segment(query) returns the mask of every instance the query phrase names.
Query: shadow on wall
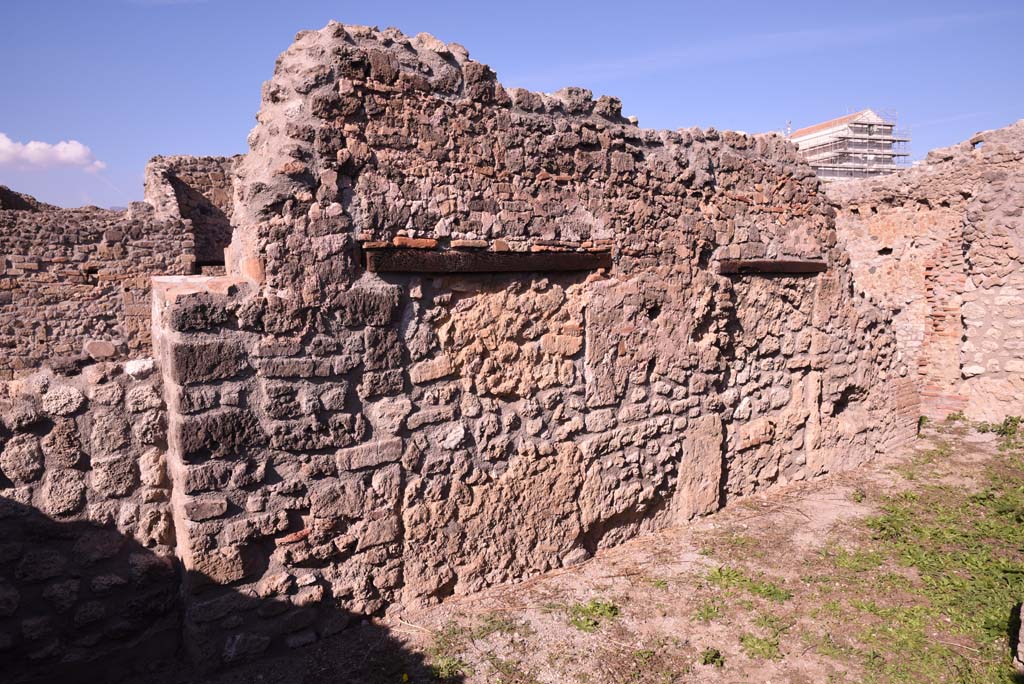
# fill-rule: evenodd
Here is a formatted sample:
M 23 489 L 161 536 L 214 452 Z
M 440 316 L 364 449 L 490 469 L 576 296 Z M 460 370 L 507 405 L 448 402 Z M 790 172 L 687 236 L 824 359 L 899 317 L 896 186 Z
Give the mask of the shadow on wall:
M 172 178 L 171 183 L 179 205 L 182 209 L 185 218 L 192 221 L 196 244 L 197 265 L 201 268 L 205 266 L 224 266 L 224 250 L 231 241 L 232 229 L 229 217 L 207 197 L 177 178 Z
M 181 568 L 175 558 L 157 555 L 112 528 L 84 521 L 60 522 L 12 499 L 0 497 L 0 680 L 7 684 L 128 682 L 152 684 L 211 682 L 226 684 L 260 681 L 279 683 L 389 683 L 434 681 L 421 655 L 410 652 L 385 629 L 372 623 L 348 625 L 354 617 L 341 609 L 330 622 L 341 631 L 310 647 L 298 648 L 317 638 L 309 629 L 322 606 L 296 606 L 292 597 L 273 603 L 221 586 L 194 597 L 189 604 L 191 620 L 211 625 L 219 638 L 182 638 Z M 231 633 L 232 626 L 244 622 L 240 614 L 253 609 L 275 612 L 279 618 L 270 622 L 294 628 L 283 640 L 256 633 Z M 244 661 L 262 653 L 268 657 L 211 675 L 220 662 Z M 205 656 L 206 660 L 190 659 L 186 654 Z

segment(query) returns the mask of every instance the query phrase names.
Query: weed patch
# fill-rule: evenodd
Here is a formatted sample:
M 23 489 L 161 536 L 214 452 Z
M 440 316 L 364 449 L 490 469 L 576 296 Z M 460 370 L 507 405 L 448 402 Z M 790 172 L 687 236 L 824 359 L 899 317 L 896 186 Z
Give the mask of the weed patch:
M 589 633 L 596 631 L 604 621 L 616 618 L 621 614 L 618 606 L 612 602 L 600 599 L 592 599 L 586 603 L 576 603 L 569 610 L 569 622 L 578 630 Z
M 514 635 L 523 637 L 532 636 L 536 632 L 526 621 L 517 620 L 502 612 L 493 612 L 484 616 L 483 621 L 471 633 L 472 639 L 485 639 L 494 634 Z
M 719 649 L 715 648 L 706 648 L 700 655 L 699 660 L 702 665 L 711 665 L 720 668 L 725 666 L 725 658 Z
M 792 596 L 790 592 L 777 584 L 762 577 L 754 578 L 736 568 L 728 566 L 722 566 L 709 571 L 707 578 L 709 583 L 724 588 L 738 588 L 760 597 L 779 603 L 789 600 Z
M 884 554 L 916 572 L 918 580 L 904 587 L 917 600 L 910 606 L 880 604 L 874 600 L 852 601 L 853 608 L 876 619 L 858 637 L 867 648 L 864 665 L 871 681 L 900 683 L 921 681 L 1014 682 L 1008 661 L 1007 628 L 1010 609 L 1024 594 L 1024 466 L 1018 453 L 1004 453 L 989 467 L 987 488 L 973 495 L 947 486 L 923 485 L 917 491 L 888 498 L 880 514 L 865 521 L 876 542 L 869 554 Z M 1004 447 L 1017 437 L 1018 422 L 1008 420 L 993 429 L 1004 436 Z M 944 625 L 961 639 L 947 643 L 934 639 L 935 627 Z
M 769 637 L 759 637 L 749 633 L 745 633 L 740 636 L 740 644 L 745 654 L 749 657 L 757 659 L 780 660 L 782 656 L 779 644 L 779 639 L 777 635 Z
M 711 622 L 720 617 L 722 612 L 720 602 L 709 601 L 701 604 L 697 609 L 695 613 L 695 617 L 698 621 L 706 623 Z

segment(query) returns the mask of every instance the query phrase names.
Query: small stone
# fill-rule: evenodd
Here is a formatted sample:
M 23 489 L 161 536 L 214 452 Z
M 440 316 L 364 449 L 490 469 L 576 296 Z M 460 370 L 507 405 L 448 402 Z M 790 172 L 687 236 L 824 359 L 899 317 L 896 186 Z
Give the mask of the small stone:
M 76 470 L 67 469 L 48 472 L 42 491 L 42 501 L 43 507 L 49 514 L 55 516 L 68 515 L 78 512 L 85 505 L 85 491 L 84 474 Z
M 42 399 L 42 410 L 52 416 L 68 416 L 76 412 L 84 402 L 84 397 L 80 391 L 68 385 L 51 386 Z
M 125 585 L 128 581 L 122 576 L 111 574 L 104 574 L 94 577 L 90 582 L 90 588 L 93 593 L 98 594 L 103 594 L 117 587 Z
M 961 372 L 962 372 L 963 377 L 968 378 L 984 374 L 986 370 L 984 366 L 978 365 L 969 365 L 963 367 Z
M 277 572 L 264 577 L 256 584 L 256 594 L 262 598 L 283 595 L 287 595 L 292 589 L 295 582 L 293 576 L 285 572 Z
M 36 616 L 24 619 L 21 623 L 21 631 L 23 636 L 28 640 L 33 641 L 42 639 L 53 634 L 53 621 L 51 617 L 47 616 Z
M 324 586 L 317 584 L 307 586 L 303 587 L 295 594 L 291 598 L 293 605 L 300 607 L 314 605 L 322 601 L 325 594 Z
M 310 586 L 316 584 L 318 581 L 318 576 L 312 573 L 305 573 L 294 578 L 297 586 L 302 587 Z
M 112 342 L 104 340 L 90 340 L 83 346 L 83 351 L 93 359 L 99 361 L 108 359 L 116 355 L 117 351 L 116 347 Z
M 132 413 L 137 413 L 151 409 L 157 409 L 163 407 L 163 401 L 156 389 L 150 385 L 140 385 L 129 390 L 126 395 L 125 402 L 125 406 L 128 411 Z
M 578 547 L 571 550 L 562 557 L 562 563 L 563 567 L 567 567 L 578 564 L 587 560 L 591 556 L 583 547 Z
M 449 48 L 445 43 L 429 33 L 421 32 L 414 37 L 412 41 L 413 45 L 419 49 L 428 50 L 444 56 L 450 54 Z
M 366 406 L 364 410 L 375 431 L 385 435 L 397 435 L 402 428 L 405 420 L 411 412 L 413 406 L 407 397 L 394 397 L 381 399 Z
M 184 506 L 186 515 L 190 520 L 197 521 L 201 521 L 208 520 L 222 516 L 227 511 L 228 505 L 227 497 L 223 495 L 208 495 L 200 497 L 193 497 L 187 500 Z
M 52 429 L 42 440 L 42 448 L 46 458 L 51 467 L 72 468 L 77 467 L 81 461 L 83 455 L 77 427 L 73 419 L 57 420 Z
M 223 654 L 224 661 L 230 663 L 254 657 L 263 653 L 268 647 L 271 640 L 268 636 L 243 632 L 229 636 L 225 643 Z
M 54 582 L 46 586 L 43 591 L 43 597 L 52 603 L 59 614 L 70 609 L 78 599 L 80 583 L 78 579 L 70 579 L 68 580 Z
M 437 247 L 438 243 L 437 239 L 427 238 L 412 238 L 401 236 L 395 236 L 392 241 L 394 246 L 399 247 L 421 249 L 432 249 Z
M 100 494 L 109 498 L 121 498 L 129 495 L 138 483 L 138 471 L 136 461 L 129 456 L 120 456 L 101 460 L 94 459 L 92 486 Z
M 442 441 L 442 446 L 447 449 L 452 450 L 457 449 L 462 443 L 465 438 L 466 432 L 465 428 L 461 422 L 460 422 L 451 429 Z
M 450 247 L 457 249 L 485 249 L 489 246 L 487 240 L 452 239 L 450 243 Z
M 20 580 L 31 582 L 42 581 L 59 576 L 64 571 L 68 559 L 54 549 L 34 549 L 25 553 L 15 571 L 15 577 Z
M 235 546 L 227 546 L 199 555 L 194 560 L 192 569 L 205 576 L 211 582 L 215 584 L 228 584 L 243 579 L 249 573 L 239 547 Z
M 574 335 L 566 335 L 547 333 L 541 337 L 541 348 L 546 353 L 566 357 L 571 357 L 578 353 L 582 348 L 583 344 L 583 337 Z
M 124 364 L 125 373 L 134 379 L 143 379 L 149 376 L 153 371 L 155 367 L 155 361 L 151 358 L 137 359 L 129 361 Z
M 451 362 L 447 356 L 441 356 L 435 359 L 418 363 L 412 366 L 409 370 L 409 376 L 411 381 L 415 384 L 423 384 L 440 379 L 452 374 L 454 370 L 452 366 Z
M 316 632 L 311 629 L 306 629 L 287 636 L 285 641 L 288 648 L 297 648 L 314 643 L 317 639 Z
M 33 482 L 39 479 L 44 470 L 43 456 L 38 439 L 33 435 L 24 433 L 16 435 L 8 441 L 0 455 L 0 470 L 7 478 L 16 483 L 21 484 Z

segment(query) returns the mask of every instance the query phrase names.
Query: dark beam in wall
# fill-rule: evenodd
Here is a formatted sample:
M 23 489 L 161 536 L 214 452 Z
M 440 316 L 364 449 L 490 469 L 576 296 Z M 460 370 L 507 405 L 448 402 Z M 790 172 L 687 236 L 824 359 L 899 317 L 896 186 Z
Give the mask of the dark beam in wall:
M 612 267 L 611 255 L 607 252 L 503 252 L 451 250 L 439 251 L 420 249 L 380 249 L 366 251 L 366 268 L 372 272 L 428 273 L 476 273 L 562 271 L 585 271 Z
M 827 271 L 827 263 L 820 259 L 721 259 L 720 263 L 719 272 L 726 275 L 811 275 Z

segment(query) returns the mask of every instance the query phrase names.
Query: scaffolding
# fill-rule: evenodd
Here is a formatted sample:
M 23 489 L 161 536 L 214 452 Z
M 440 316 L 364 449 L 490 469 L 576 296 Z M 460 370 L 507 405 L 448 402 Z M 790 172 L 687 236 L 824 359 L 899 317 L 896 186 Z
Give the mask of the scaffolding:
M 872 110 L 869 109 L 794 131 L 786 136 L 797 145 L 799 153 L 812 167 L 821 180 L 828 181 L 870 177 L 888 174 L 905 167 L 910 153 L 908 147 L 910 139 L 899 134 L 894 119 L 884 118 Z

